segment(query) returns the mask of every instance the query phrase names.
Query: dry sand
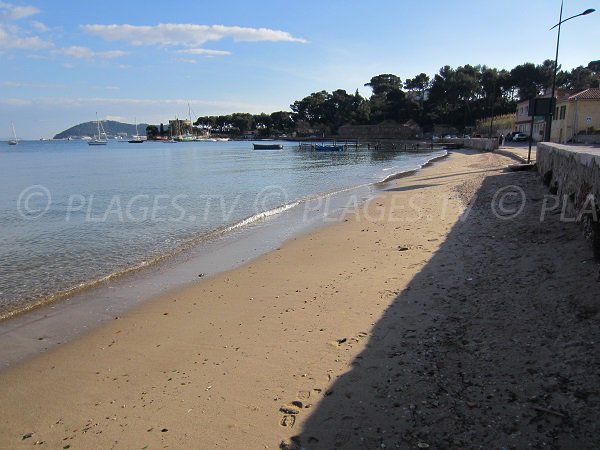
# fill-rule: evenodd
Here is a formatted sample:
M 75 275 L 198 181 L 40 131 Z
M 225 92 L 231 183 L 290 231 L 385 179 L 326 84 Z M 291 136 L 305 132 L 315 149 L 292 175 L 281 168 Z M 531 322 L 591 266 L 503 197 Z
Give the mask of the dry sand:
M 457 152 L 414 175 L 394 182 L 378 198 L 347 214 L 345 220 L 296 239 L 245 266 L 152 301 L 78 339 L 0 373 L 0 448 L 104 449 L 211 448 L 247 449 L 276 448 L 362 449 L 405 448 L 600 448 L 600 371 L 597 264 L 577 225 L 560 219 L 559 209 L 540 217 L 546 192 L 534 172 L 505 173 L 508 158 L 488 153 Z M 506 215 L 520 207 L 520 198 L 509 185 L 520 187 L 527 198 L 517 218 L 497 217 L 493 209 Z

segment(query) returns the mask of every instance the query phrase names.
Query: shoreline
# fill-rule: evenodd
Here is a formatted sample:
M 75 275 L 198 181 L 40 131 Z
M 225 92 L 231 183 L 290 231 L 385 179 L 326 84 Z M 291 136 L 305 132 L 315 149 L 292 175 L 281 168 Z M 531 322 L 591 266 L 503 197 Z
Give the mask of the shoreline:
M 32 304 L 0 316 L 0 338 L 9 343 L 0 352 L 0 370 L 77 338 L 108 321 L 156 297 L 185 287 L 198 281 L 198 273 L 203 276 L 213 276 L 226 272 L 274 250 L 291 238 L 300 236 L 337 221 L 336 217 L 348 204 L 346 196 L 361 196 L 360 202 L 352 202 L 350 208 L 371 200 L 379 193 L 380 188 L 395 179 L 413 175 L 431 164 L 448 156 L 447 152 L 443 155 L 434 155 L 417 169 L 407 169 L 389 176 L 382 180 L 297 200 L 219 228 L 191 239 L 174 251 L 140 264 L 52 295 Z M 228 257 L 213 269 L 207 262 L 225 244 Z M 121 297 L 123 304 L 116 305 L 109 298 L 115 289 L 136 297 L 134 302 Z M 273 240 L 263 227 L 281 236 L 281 228 L 293 230 L 267 245 L 256 244 L 257 239 L 265 243 Z M 154 284 L 158 276 L 165 285 L 166 289 L 150 290 L 145 286 Z M 316 200 L 319 206 L 324 202 L 329 211 L 323 215 L 309 204 Z M 196 271 L 187 266 L 199 263 L 204 269 Z M 132 285 L 138 285 L 141 295 L 127 288 Z M 242 249 L 238 251 L 234 249 L 239 239 Z M 254 251 L 242 247 L 259 246 Z M 12 340 L 7 340 L 6 336 L 13 336 Z M 31 344 L 23 344 L 28 338 Z M 184 266 L 183 270 L 178 270 L 178 266 Z M 258 232 L 252 227 L 259 227 Z
M 22 315 L 67 299 L 73 296 L 84 295 L 88 292 L 113 281 L 117 281 L 154 267 L 160 266 L 180 257 L 185 257 L 185 252 L 192 252 L 199 247 L 216 239 L 228 239 L 228 234 L 252 225 L 256 222 L 271 220 L 272 216 L 276 216 L 290 209 L 302 206 L 313 201 L 341 195 L 345 193 L 380 185 L 398 177 L 406 176 L 419 170 L 440 157 L 432 155 L 432 158 L 416 169 L 408 169 L 392 175 L 379 181 L 374 181 L 345 188 L 330 192 L 322 192 L 306 197 L 299 198 L 288 203 L 274 207 L 268 210 L 259 212 L 229 224 L 225 224 L 211 230 L 193 236 L 167 252 L 139 262 L 131 266 L 123 267 L 110 273 L 83 281 L 59 291 L 28 299 L 25 305 L 9 310 L 0 312 L 0 323 Z M 422 152 L 425 153 L 437 153 L 440 151 Z
M 394 181 L 374 199 L 355 209 L 347 209 L 342 221 L 287 241 L 284 245 L 237 268 L 147 302 L 76 340 L 0 372 L 0 393 L 5 403 L 0 418 L 0 447 L 28 448 L 35 443 L 48 447 L 101 448 L 318 448 L 449 447 L 492 446 L 540 447 L 545 442 L 589 448 L 596 437 L 593 420 L 600 407 L 594 400 L 599 360 L 592 348 L 598 337 L 597 317 L 584 301 L 593 301 L 597 263 L 582 263 L 592 252 L 574 224 L 558 222 L 556 214 L 543 224 L 537 215 L 544 193 L 534 173 L 503 173 L 509 159 L 489 153 L 460 151 L 412 176 Z M 492 217 L 488 207 L 496 192 L 504 185 L 520 185 L 530 197 L 523 219 L 508 221 Z M 565 252 L 556 252 L 557 241 Z

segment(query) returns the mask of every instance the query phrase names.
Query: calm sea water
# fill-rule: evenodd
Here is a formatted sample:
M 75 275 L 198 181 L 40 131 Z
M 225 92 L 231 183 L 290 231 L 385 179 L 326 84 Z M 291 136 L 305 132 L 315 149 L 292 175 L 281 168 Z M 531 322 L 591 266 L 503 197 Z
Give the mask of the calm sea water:
M 290 143 L 284 143 L 284 151 L 253 150 L 250 142 L 201 142 L 169 144 L 148 142 L 135 145 L 112 140 L 107 146 L 94 147 L 80 141 L 22 141 L 16 146 L 1 145 L 0 156 L 0 316 L 22 309 L 66 292 L 150 263 L 209 237 L 213 239 L 234 229 L 274 218 L 282 211 L 322 196 L 378 182 L 394 174 L 417 168 L 442 153 L 410 154 L 361 150 L 336 153 L 306 152 Z

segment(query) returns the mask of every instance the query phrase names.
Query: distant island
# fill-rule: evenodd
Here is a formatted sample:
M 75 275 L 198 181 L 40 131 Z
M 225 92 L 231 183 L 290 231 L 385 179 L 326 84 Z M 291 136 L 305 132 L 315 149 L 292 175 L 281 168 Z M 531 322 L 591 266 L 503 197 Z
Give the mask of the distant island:
M 94 120 L 89 122 L 81 123 L 70 128 L 55 135 L 53 139 L 80 139 L 84 137 L 92 137 L 97 134 L 97 124 Z M 122 123 L 117 121 L 112 121 L 108 120 L 101 123 L 108 138 L 125 138 L 136 135 L 136 128 L 135 124 Z M 145 135 L 148 124 L 140 123 L 137 127 L 140 135 Z

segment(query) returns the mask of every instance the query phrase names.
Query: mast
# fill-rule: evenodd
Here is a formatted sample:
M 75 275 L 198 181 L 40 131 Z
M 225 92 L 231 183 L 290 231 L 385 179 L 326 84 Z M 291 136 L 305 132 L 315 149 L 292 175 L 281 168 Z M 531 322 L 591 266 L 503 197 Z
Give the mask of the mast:
M 188 103 L 188 109 L 190 124 L 190 134 L 193 138 L 193 127 L 191 117 L 191 110 L 189 102 Z

